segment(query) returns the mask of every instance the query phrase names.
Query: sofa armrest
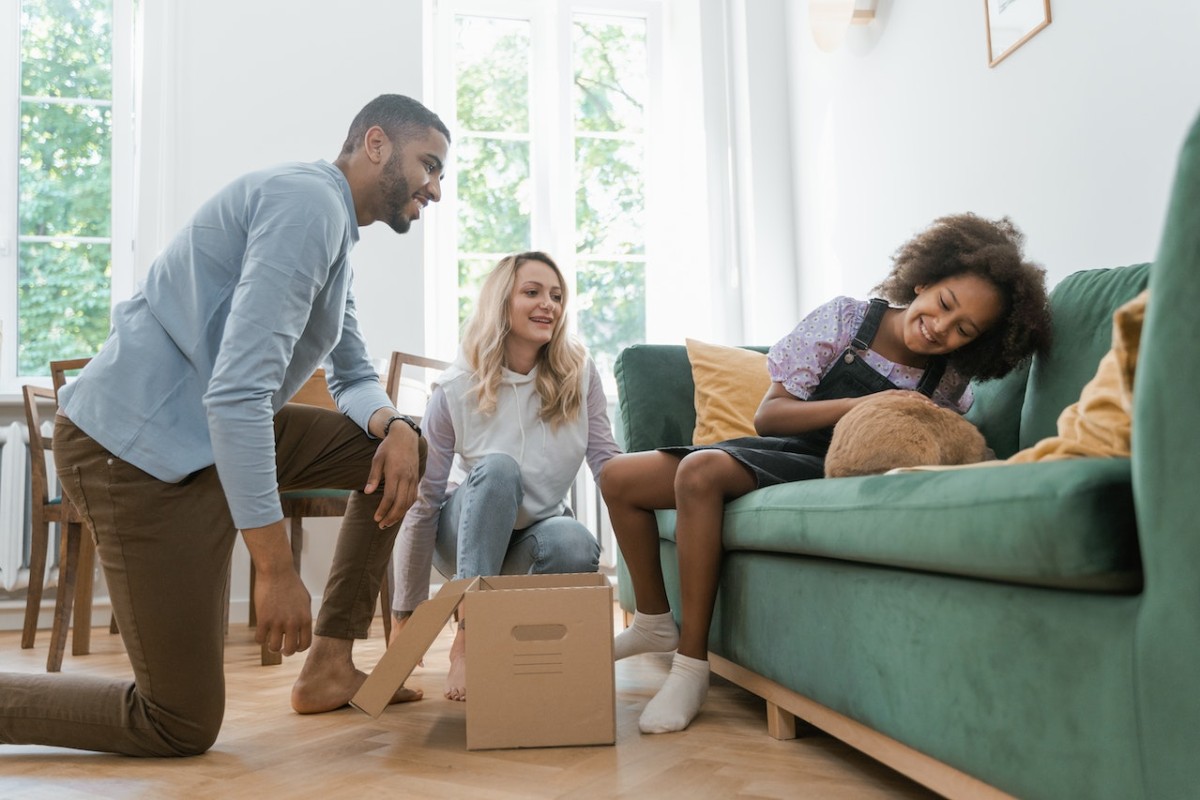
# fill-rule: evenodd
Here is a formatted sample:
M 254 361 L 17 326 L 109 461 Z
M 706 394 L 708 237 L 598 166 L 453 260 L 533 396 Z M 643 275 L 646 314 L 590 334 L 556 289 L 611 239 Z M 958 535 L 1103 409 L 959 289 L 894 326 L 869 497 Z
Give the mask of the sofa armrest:
M 1135 376 L 1132 442 L 1133 486 L 1146 583 L 1145 601 L 1138 619 L 1135 668 L 1138 685 L 1146 797 L 1183 797 L 1195 794 L 1198 770 L 1195 766 L 1195 739 L 1189 736 L 1200 728 L 1200 692 L 1196 691 L 1196 665 L 1200 657 L 1200 582 L 1196 579 L 1200 556 L 1200 536 L 1197 531 L 1200 514 L 1200 450 L 1197 446 L 1196 398 L 1200 393 L 1200 356 L 1196 355 L 1196 311 L 1200 304 L 1200 138 L 1200 121 L 1198 117 L 1182 149 L 1160 246 L 1150 274 L 1150 293 Z

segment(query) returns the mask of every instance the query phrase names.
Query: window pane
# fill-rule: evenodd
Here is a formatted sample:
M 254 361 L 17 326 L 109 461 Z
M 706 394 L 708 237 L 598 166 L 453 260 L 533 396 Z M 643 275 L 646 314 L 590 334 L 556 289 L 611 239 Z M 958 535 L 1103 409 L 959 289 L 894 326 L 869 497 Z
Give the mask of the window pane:
M 643 117 L 648 91 L 646 40 L 646 24 L 644 20 L 629 18 L 580 15 L 574 17 L 573 34 L 575 121 L 579 129 L 591 131 L 608 131 L 641 132 L 644 127 Z
M 574 313 L 577 317 L 580 335 L 588 347 L 602 375 L 611 377 L 616 356 L 624 347 L 645 341 L 645 265 L 641 262 L 601 261 L 586 262 L 581 260 L 577 265 L 577 291 L 574 303 Z
M 52 359 L 94 355 L 107 336 L 110 322 L 111 247 L 103 244 L 68 244 L 56 243 L 22 243 L 20 250 L 18 359 L 20 376 L 48 375 L 48 362 Z
M 465 138 L 457 147 L 457 161 L 459 208 L 459 223 L 458 248 L 460 252 L 514 252 L 528 249 L 530 240 L 530 167 L 528 142 L 477 138 Z
M 112 7 L 111 0 L 23 0 L 21 7 L 21 93 L 26 96 L 73 97 L 110 100 L 112 96 Z
M 493 259 L 461 259 L 458 263 L 458 283 L 459 287 L 458 304 L 458 321 L 460 329 L 472 312 L 484 277 L 504 254 L 500 254 Z
M 525 132 L 529 131 L 529 82 L 531 45 L 530 24 L 526 21 L 470 16 L 456 16 L 455 64 L 457 77 L 457 117 L 460 128 L 468 131 Z
M 19 157 L 19 231 L 21 235 L 109 237 L 110 233 L 111 186 L 111 109 L 99 106 L 22 103 Z
M 644 218 L 644 164 L 643 149 L 640 143 L 609 139 L 581 138 L 576 140 L 576 164 L 578 184 L 576 192 L 577 252 L 600 254 L 642 254 L 645 247 Z

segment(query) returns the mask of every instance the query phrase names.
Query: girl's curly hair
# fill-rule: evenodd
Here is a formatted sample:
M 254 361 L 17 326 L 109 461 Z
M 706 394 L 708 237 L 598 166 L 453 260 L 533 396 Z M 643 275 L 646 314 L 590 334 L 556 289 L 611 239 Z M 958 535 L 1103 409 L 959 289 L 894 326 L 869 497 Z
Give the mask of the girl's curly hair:
M 993 221 L 968 213 L 940 217 L 895 252 L 892 271 L 873 291 L 895 305 L 907 306 L 916 298 L 916 289 L 959 274 L 970 273 L 989 281 L 999 290 L 1005 304 L 998 321 L 975 340 L 947 356 L 949 363 L 966 378 L 992 379 L 1004 376 L 1038 353 L 1046 352 L 1051 342 L 1051 319 L 1045 282 L 1045 271 L 1037 265 L 1023 260 L 1022 247 L 1024 237 L 1008 217 Z

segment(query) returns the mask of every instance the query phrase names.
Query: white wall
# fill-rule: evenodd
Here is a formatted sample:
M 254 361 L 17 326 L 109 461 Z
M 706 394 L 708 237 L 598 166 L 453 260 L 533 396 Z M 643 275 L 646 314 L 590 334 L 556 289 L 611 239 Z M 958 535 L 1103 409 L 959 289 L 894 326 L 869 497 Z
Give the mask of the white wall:
M 809 32 L 806 2 L 791 3 L 788 16 L 797 213 L 793 230 L 799 241 L 800 307 L 806 311 L 839 292 L 861 297 L 885 275 L 895 248 L 938 215 L 969 210 L 988 216 L 1010 215 L 1027 236 L 1026 255 L 1047 268 L 1051 284 L 1076 270 L 1153 260 L 1177 154 L 1188 125 L 1200 109 L 1199 5 L 1189 0 L 1155 0 L 1141 4 L 1051 0 L 1053 22 L 994 69 L 987 66 L 983 0 L 947 3 L 878 1 L 879 19 L 865 30 L 852 30 L 845 47 L 829 55 L 818 50 Z

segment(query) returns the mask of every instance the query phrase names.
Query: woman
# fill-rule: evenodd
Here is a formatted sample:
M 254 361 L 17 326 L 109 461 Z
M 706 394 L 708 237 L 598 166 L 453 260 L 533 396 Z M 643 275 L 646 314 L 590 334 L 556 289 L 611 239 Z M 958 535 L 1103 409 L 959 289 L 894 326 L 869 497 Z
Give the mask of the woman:
M 500 574 L 591 572 L 598 570 L 599 543 L 563 502 L 585 457 L 596 479 L 607 461 L 619 452 L 611 431 L 599 372 L 584 350 L 566 331 L 566 284 L 552 258 L 538 251 L 504 257 L 485 279 L 474 313 L 465 325 L 461 356 L 436 381 L 423 422 L 430 450 L 417 501 L 405 517 L 396 550 L 394 612 L 398 631 L 418 604 L 428 597 L 431 562 L 444 575 L 459 578 Z M 445 697 L 466 700 L 466 620 L 461 618 L 451 652 Z M 467 477 L 456 488 L 449 487 L 450 471 L 456 455 Z

